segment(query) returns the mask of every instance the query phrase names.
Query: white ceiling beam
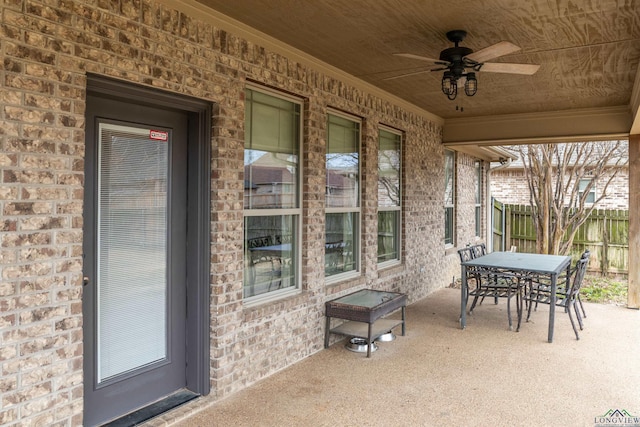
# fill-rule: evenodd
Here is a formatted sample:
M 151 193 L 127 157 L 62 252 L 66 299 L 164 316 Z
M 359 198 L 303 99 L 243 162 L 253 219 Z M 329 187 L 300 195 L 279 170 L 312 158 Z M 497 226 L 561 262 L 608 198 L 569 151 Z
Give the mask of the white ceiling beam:
M 576 142 L 598 140 L 628 139 L 632 123 L 632 115 L 628 106 L 537 113 L 446 119 L 443 131 L 443 141 L 446 145 L 467 144 L 490 145 L 506 145 L 548 142 Z

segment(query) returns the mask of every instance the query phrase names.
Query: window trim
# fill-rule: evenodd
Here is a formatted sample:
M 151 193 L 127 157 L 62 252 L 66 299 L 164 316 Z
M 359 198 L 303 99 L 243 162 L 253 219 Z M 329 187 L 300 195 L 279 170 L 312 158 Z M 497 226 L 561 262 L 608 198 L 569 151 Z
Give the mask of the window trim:
M 242 290 L 243 294 L 242 299 L 244 307 L 250 307 L 271 302 L 302 293 L 303 289 L 302 270 L 302 247 L 303 199 L 304 149 L 304 117 L 304 99 L 251 83 L 246 83 L 244 91 L 250 90 L 288 101 L 297 105 L 299 109 L 298 120 L 298 170 L 296 196 L 297 208 L 267 209 L 248 209 L 243 206 L 243 261 L 247 263 L 246 232 L 244 225 L 246 217 L 269 216 L 293 216 L 293 228 L 296 238 L 296 250 L 292 255 L 295 259 L 294 285 L 289 287 L 246 297 L 244 295 L 244 279 Z M 243 147 L 243 153 L 247 149 Z M 245 112 L 246 110 L 246 98 L 245 101 Z
M 404 134 L 402 131 L 380 124 L 378 126 L 378 161 L 379 163 L 380 141 L 380 131 L 384 131 L 395 135 L 399 137 L 399 158 L 400 162 L 399 177 L 399 189 L 400 193 L 399 198 L 399 205 L 391 207 L 381 207 L 379 199 L 377 206 L 376 220 L 379 221 L 379 212 L 398 212 L 398 221 L 396 229 L 397 237 L 397 247 L 398 253 L 396 259 L 387 260 L 380 262 L 377 261 L 377 248 L 376 251 L 376 261 L 379 269 L 383 269 L 401 264 L 403 261 L 402 250 L 404 245 L 403 232 L 403 217 L 404 205 L 403 201 L 404 187 L 403 189 L 404 181 L 403 177 L 404 167 L 404 159 L 403 155 L 404 145 Z
M 348 213 L 357 213 L 357 219 L 354 230 L 354 253 L 355 269 L 344 272 L 335 274 L 328 276 L 324 275 L 325 284 L 332 284 L 361 276 L 362 270 L 362 265 L 361 261 L 362 255 L 362 140 L 363 118 L 343 112 L 332 108 L 328 108 L 326 114 L 326 119 L 327 127 L 326 132 L 325 163 L 325 209 L 324 213 L 325 221 L 325 227 L 324 242 L 326 245 L 326 220 L 327 214 Z M 353 207 L 339 208 L 326 206 L 326 187 L 327 169 L 326 156 L 329 147 L 328 128 L 330 115 L 332 115 L 358 124 L 358 183 L 357 206 Z M 323 256 L 327 253 L 323 250 Z M 323 267 L 324 265 L 324 256 L 323 258 Z
M 484 190 L 483 183 L 483 163 L 481 160 L 477 160 L 474 162 L 475 172 L 475 178 L 477 181 L 478 187 L 475 196 L 475 230 L 476 236 L 474 237 L 480 238 L 482 234 L 482 203 Z M 476 211 L 479 209 L 479 213 Z
M 594 181 L 593 177 L 584 177 L 579 179 L 578 184 L 578 199 L 576 202 L 576 206 L 579 202 L 578 201 L 582 196 L 585 192 L 584 190 L 580 190 L 581 183 L 584 181 L 588 181 L 585 187 L 591 183 L 591 188 L 588 194 L 593 194 L 593 202 L 588 202 L 590 201 L 585 200 L 585 207 L 590 207 L 594 205 L 597 198 L 596 186 L 597 182 Z
M 457 176 L 456 171 L 456 153 L 454 150 L 446 149 L 444 151 L 444 169 L 445 175 L 444 190 L 444 194 L 446 198 L 446 171 L 447 163 L 446 159 L 448 154 L 446 153 L 451 153 L 452 161 L 452 169 L 451 173 L 452 181 L 452 199 L 451 204 L 447 204 L 447 200 L 444 200 L 445 218 L 445 234 L 443 237 L 445 249 L 455 247 L 456 241 L 456 204 L 457 200 L 456 183 Z M 451 242 L 446 242 L 446 209 L 452 209 Z

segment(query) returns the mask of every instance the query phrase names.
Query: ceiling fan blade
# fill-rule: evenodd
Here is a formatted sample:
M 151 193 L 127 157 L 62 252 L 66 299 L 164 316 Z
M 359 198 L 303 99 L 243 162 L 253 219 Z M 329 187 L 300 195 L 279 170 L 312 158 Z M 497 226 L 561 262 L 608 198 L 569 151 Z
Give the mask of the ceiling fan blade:
M 535 74 L 540 67 L 540 65 L 536 64 L 505 63 L 485 63 L 481 65 L 480 71 L 482 72 L 505 73 L 514 74 L 531 75 Z
M 431 70 L 424 70 L 420 71 L 408 73 L 407 73 L 396 76 L 384 78 L 381 80 L 391 80 L 405 77 L 422 74 L 431 72 Z
M 447 65 L 449 64 L 449 62 L 438 59 L 430 58 L 422 56 L 412 54 L 408 53 L 395 53 L 392 55 L 413 59 L 415 59 L 432 63 L 434 64 Z
M 507 41 L 503 41 L 487 47 L 478 51 L 465 56 L 467 58 L 480 63 L 505 55 L 515 52 L 521 49 L 521 48 Z

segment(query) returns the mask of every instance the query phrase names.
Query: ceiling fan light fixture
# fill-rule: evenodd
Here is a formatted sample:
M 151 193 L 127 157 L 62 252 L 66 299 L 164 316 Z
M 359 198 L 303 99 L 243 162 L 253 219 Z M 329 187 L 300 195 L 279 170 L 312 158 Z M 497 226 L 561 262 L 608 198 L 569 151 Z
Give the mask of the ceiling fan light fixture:
M 452 87 L 454 88 L 452 90 L 447 96 L 449 100 L 453 100 L 456 98 L 457 94 L 457 84 L 454 80 Z
M 441 87 L 442 87 L 442 92 L 451 100 L 455 99 L 457 95 L 457 80 L 454 75 L 451 71 L 445 71 L 443 75 Z
M 526 75 L 534 75 L 541 65 L 533 64 L 498 62 L 486 62 L 498 57 L 516 52 L 521 48 L 507 41 L 502 41 L 477 51 L 459 44 L 465 39 L 467 33 L 463 30 L 453 30 L 446 33 L 447 39 L 455 45 L 441 51 L 438 59 L 407 53 L 398 53 L 394 55 L 416 60 L 422 60 L 437 66 L 429 71 L 444 71 L 441 83 L 441 90 L 451 101 L 457 97 L 457 83 L 459 79 L 465 77 L 464 91 L 467 96 L 474 96 L 477 92 L 478 85 L 476 76 L 478 72 L 500 73 Z M 424 73 L 425 71 L 418 71 L 382 79 L 387 80 Z
M 473 96 L 476 94 L 477 90 L 477 80 L 475 74 L 476 73 L 470 72 L 466 74 L 466 81 L 464 86 L 465 88 L 465 94 L 468 96 Z

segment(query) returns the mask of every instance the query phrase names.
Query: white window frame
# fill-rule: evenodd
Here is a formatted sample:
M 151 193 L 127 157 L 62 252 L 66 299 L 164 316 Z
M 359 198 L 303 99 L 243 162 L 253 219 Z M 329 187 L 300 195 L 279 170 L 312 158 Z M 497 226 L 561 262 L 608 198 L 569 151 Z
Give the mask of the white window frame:
M 361 212 L 362 196 L 362 172 L 361 168 L 362 162 L 362 119 L 333 109 L 328 109 L 326 121 L 327 125 L 327 137 L 325 155 L 329 146 L 329 137 L 328 132 L 329 116 L 335 116 L 358 124 L 358 179 L 357 200 L 356 207 L 331 207 L 325 206 L 325 227 L 327 214 L 338 213 L 355 213 L 357 217 L 354 226 L 353 234 L 354 234 L 353 242 L 354 246 L 352 249 L 355 266 L 354 270 L 336 274 L 325 276 L 325 283 L 329 284 L 357 277 L 361 274 L 361 226 L 362 216 Z M 328 187 L 325 191 L 325 195 L 328 193 Z M 325 157 L 325 168 L 326 166 L 326 155 Z M 326 173 L 325 175 L 325 186 L 326 184 Z M 325 233 L 325 244 L 327 243 Z
M 584 188 L 582 188 L 582 184 L 583 180 L 586 183 L 585 188 L 591 181 L 592 185 L 589 194 L 593 194 L 593 202 L 591 202 L 585 201 L 585 206 L 592 206 L 595 202 L 597 199 L 596 187 L 596 183 L 594 182 L 593 178 L 589 177 L 586 177 L 584 178 L 579 179 L 578 186 L 578 198 L 581 198 L 584 193 Z M 577 200 L 576 203 L 578 203 Z
M 247 84 L 245 89 L 288 101 L 298 106 L 299 115 L 298 132 L 298 151 L 296 203 L 297 207 L 293 208 L 267 209 L 243 209 L 243 218 L 265 216 L 294 216 L 293 232 L 295 236 L 295 241 L 290 243 L 296 248 L 292 251 L 294 278 L 294 284 L 283 289 L 279 289 L 252 296 L 243 297 L 243 301 L 246 306 L 250 306 L 265 303 L 301 293 L 302 241 L 302 211 L 303 156 L 303 100 L 283 93 L 256 85 Z M 243 242 L 246 247 L 246 234 L 244 234 Z M 249 249 L 244 247 L 245 258 Z M 245 265 L 251 260 L 245 259 Z
M 456 152 L 452 150 L 446 149 L 444 151 L 444 164 L 443 166 L 445 178 L 444 187 L 444 202 L 445 232 L 443 238 L 445 248 L 450 248 L 455 246 L 456 238 Z M 447 200 L 447 185 L 446 181 L 447 177 L 447 157 L 451 155 L 451 181 L 451 200 Z M 446 239 L 447 226 L 446 213 L 448 209 L 451 209 L 451 240 L 449 243 Z
M 402 201 L 403 189 L 403 133 L 395 129 L 383 125 L 379 125 L 378 140 L 378 161 L 380 161 L 380 141 L 381 131 L 385 131 L 398 137 L 399 142 L 398 153 L 400 166 L 398 171 L 399 177 L 399 189 L 398 206 L 380 206 L 380 201 L 378 198 L 378 221 L 380 212 L 397 212 L 397 226 L 395 231 L 396 235 L 397 254 L 397 258 L 383 261 L 378 261 L 378 268 L 381 269 L 399 264 L 402 262 L 402 249 L 403 245 L 402 232 L 402 219 L 403 205 Z
M 475 229 L 476 237 L 479 238 L 482 234 L 482 205 L 483 185 L 482 187 L 483 177 L 482 169 L 483 164 L 481 160 L 476 160 L 474 164 L 475 170 L 475 184 L 477 185 L 475 195 Z

